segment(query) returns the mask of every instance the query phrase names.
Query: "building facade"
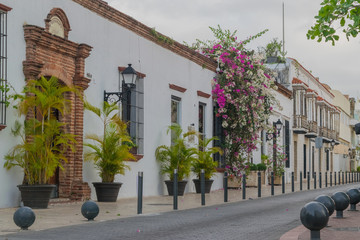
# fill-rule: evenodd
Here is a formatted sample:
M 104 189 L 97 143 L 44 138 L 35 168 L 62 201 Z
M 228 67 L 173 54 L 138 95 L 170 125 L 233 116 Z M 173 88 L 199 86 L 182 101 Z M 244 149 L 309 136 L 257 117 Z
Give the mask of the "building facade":
M 184 130 L 189 128 L 199 130 L 208 137 L 212 137 L 212 122 L 213 110 L 211 94 L 211 80 L 214 76 L 217 64 L 207 58 L 159 33 L 128 16 L 109 6 L 102 0 L 57 0 L 53 1 L 41 0 L 28 1 L 24 0 L 15 1 L 5 0 L 0 6 L 2 16 L 6 16 L 6 38 L 7 68 L 2 70 L 2 79 L 6 80 L 13 87 L 12 91 L 21 92 L 26 81 L 44 76 L 54 76 L 60 79 L 62 84 L 76 86 L 80 92 L 92 105 L 99 106 L 104 100 L 104 92 L 118 92 L 124 90 L 119 75 L 130 63 L 137 72 L 136 86 L 131 93 L 131 106 L 126 114 L 130 123 L 130 133 L 137 144 L 136 161 L 128 163 L 132 169 L 123 176 L 117 176 L 115 181 L 124 182 L 118 198 L 136 196 L 136 178 L 139 170 L 144 172 L 144 195 L 157 195 L 166 193 L 163 176 L 159 172 L 159 166 L 155 158 L 155 149 L 161 144 L 170 144 L 170 136 L 166 134 L 167 127 L 172 123 L 174 117 Z M 58 173 L 54 182 L 58 187 L 58 196 L 78 200 L 90 197 L 95 200 L 94 190 L 91 183 L 101 180 L 91 162 L 83 162 L 83 136 L 88 133 L 101 134 L 100 128 L 94 127 L 101 123 L 91 113 L 84 111 L 83 104 L 77 96 L 69 94 L 65 97 L 71 101 L 72 111 L 61 120 L 68 123 L 68 132 L 77 135 L 76 153 L 67 153 L 68 161 L 65 165 L 65 170 Z M 0 207 L 19 206 L 20 196 L 16 185 L 21 184 L 23 176 L 21 169 L 14 168 L 8 171 L 0 167 L 0 190 L 4 197 L 0 198 Z M 11 136 L 11 127 L 17 117 L 15 109 L 1 107 L 1 116 L 6 116 L 6 121 L 2 119 L 1 126 L 0 166 L 4 165 L 4 155 L 19 141 Z M 214 189 L 222 187 L 222 177 L 215 177 Z M 195 191 L 191 181 L 185 191 Z M 119 106 L 124 109 L 124 103 L 120 101 Z

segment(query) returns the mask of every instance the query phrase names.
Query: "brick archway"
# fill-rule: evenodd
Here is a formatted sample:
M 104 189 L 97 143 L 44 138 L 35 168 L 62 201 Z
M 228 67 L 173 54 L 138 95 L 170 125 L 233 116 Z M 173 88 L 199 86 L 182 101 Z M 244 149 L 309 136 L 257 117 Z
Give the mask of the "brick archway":
M 24 25 L 24 34 L 26 45 L 26 59 L 23 63 L 23 70 L 26 80 L 36 79 L 42 76 L 57 76 L 65 85 L 72 85 L 78 87 L 81 96 L 85 90 L 91 80 L 84 76 L 85 59 L 90 55 L 91 47 L 85 44 L 77 44 L 66 39 L 51 34 L 44 28 L 31 25 Z M 82 200 L 90 198 L 90 189 L 87 183 L 83 182 L 83 122 L 83 115 L 84 111 L 83 104 L 79 97 L 72 93 L 68 93 L 65 97 L 71 100 L 71 113 L 63 117 L 63 121 L 68 123 L 66 131 L 76 135 L 77 144 L 74 153 L 70 151 L 67 154 L 68 162 L 64 165 L 65 171 L 60 171 L 59 182 L 59 196 L 73 199 L 74 200 Z M 59 12 L 59 8 L 55 11 Z

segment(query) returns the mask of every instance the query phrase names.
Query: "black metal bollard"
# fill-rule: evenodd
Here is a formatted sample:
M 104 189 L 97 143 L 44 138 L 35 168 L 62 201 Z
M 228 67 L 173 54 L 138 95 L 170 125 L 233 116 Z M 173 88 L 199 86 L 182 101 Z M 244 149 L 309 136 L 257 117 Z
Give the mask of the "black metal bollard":
M 354 172 L 352 172 L 352 183 L 354 183 Z
M 300 170 L 300 191 L 302 191 L 302 179 L 303 181 L 302 177 L 302 173 Z
M 348 172 L 346 170 L 345 175 L 345 184 L 349 183 L 348 182 Z
M 341 185 L 341 175 L 339 170 L 338 175 L 338 185 Z
M 303 225 L 311 231 L 310 234 L 310 239 L 313 240 L 317 239 L 316 240 L 320 239 L 320 230 L 325 227 L 326 227 L 329 219 L 329 213 L 326 207 L 322 203 L 313 201 L 309 203 L 308 203 L 301 209 L 300 216 L 301 221 Z
M 273 197 L 274 193 L 274 172 L 271 172 L 271 194 Z
M 344 172 L 342 172 L 342 184 L 344 184 Z
M 334 184 L 336 187 L 337 181 L 336 172 L 334 172 Z
M 242 189 L 243 187 L 242 195 L 242 199 L 246 199 L 246 174 L 243 174 L 242 181 Z
M 224 172 L 223 184 L 224 192 L 224 202 L 228 202 L 228 173 L 226 172 Z
M 322 174 L 323 173 L 319 172 L 319 187 L 321 190 L 322 186 Z
M 310 173 L 308 170 L 307 175 L 307 188 L 309 191 L 310 187 Z
M 200 177 L 201 183 L 200 182 L 201 187 L 201 205 L 204 206 L 205 204 L 205 170 L 203 169 L 201 169 L 201 179 Z
M 360 202 L 360 193 L 358 189 L 354 188 L 353 189 L 349 189 L 346 193 L 349 197 L 350 201 L 350 210 L 348 211 L 359 211 L 357 210 L 356 209 L 356 204 Z
M 84 203 L 83 204 L 81 208 L 81 212 L 84 217 L 88 219 L 88 221 L 92 221 L 99 213 L 99 208 L 97 204 L 93 201 L 89 200 Z
M 260 199 L 261 195 L 261 172 L 260 171 L 256 174 L 258 174 L 258 196 Z
M 138 193 L 137 210 L 137 214 L 142 214 L 143 197 L 143 172 L 140 172 L 139 170 L 138 175 Z
M 328 175 L 326 171 L 325 173 L 325 188 L 329 187 L 328 186 Z
M 315 201 L 322 203 L 323 204 L 324 204 L 327 209 L 329 213 L 329 216 L 331 216 L 335 210 L 335 203 L 334 201 L 330 196 L 326 195 L 321 195 L 317 197 L 316 196 Z
M 332 187 L 332 172 L 330 172 L 330 187 Z
M 35 214 L 31 208 L 29 207 L 23 206 L 25 207 L 21 207 L 16 210 L 13 216 L 13 220 L 15 224 L 21 228 L 23 230 L 28 230 L 28 226 L 29 227 L 34 223 L 36 218 Z M 97 204 L 93 202 L 92 203 L 97 206 Z M 91 212 L 89 215 L 90 215 L 93 213 Z M 86 216 L 83 213 L 84 217 Z M 96 215 L 94 217 L 98 215 L 96 213 Z
M 177 210 L 178 208 L 178 176 L 177 169 L 174 169 L 174 177 L 173 194 L 173 210 Z
M 292 188 L 292 192 L 294 192 L 294 172 L 292 172 L 291 175 L 291 180 Z
M 314 172 L 314 177 L 313 175 L 314 179 L 314 189 L 316 189 L 316 181 L 317 183 L 316 176 L 316 172 Z
M 282 174 L 282 194 L 286 193 L 285 192 L 285 180 L 284 171 Z
M 342 192 L 336 192 L 330 197 L 334 200 L 335 204 L 336 214 L 336 218 L 343 218 L 343 210 L 344 210 L 348 207 L 350 203 L 350 199 L 346 193 Z

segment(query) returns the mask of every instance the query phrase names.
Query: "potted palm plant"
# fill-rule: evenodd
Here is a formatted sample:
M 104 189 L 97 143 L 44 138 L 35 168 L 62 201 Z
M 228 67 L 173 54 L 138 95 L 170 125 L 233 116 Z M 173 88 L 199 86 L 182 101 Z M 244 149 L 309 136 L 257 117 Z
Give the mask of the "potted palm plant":
M 108 102 L 104 101 L 101 109 L 94 106 L 85 101 L 85 109 L 86 109 L 96 114 L 101 120 L 103 124 L 102 129 L 102 135 L 88 134 L 84 137 L 90 142 L 83 143 L 87 148 L 84 154 L 84 159 L 87 161 L 93 161 L 103 182 L 94 182 L 93 184 L 95 188 L 98 201 L 101 202 L 116 202 L 120 188 L 122 183 L 118 182 L 114 182 L 115 176 L 117 174 L 125 174 L 125 169 L 130 169 L 126 162 L 128 160 L 135 159 L 135 157 L 129 152 L 134 145 L 127 130 L 127 124 L 121 120 L 118 114 L 119 110 L 116 104 L 109 104 Z
M 198 179 L 192 179 L 195 185 L 196 193 L 201 193 L 201 187 L 200 183 L 201 171 L 203 168 L 205 179 L 205 193 L 210 193 L 211 188 L 213 181 L 211 177 L 215 174 L 218 163 L 213 160 L 213 154 L 219 153 L 222 154 L 222 150 L 218 147 L 209 147 L 209 145 L 213 140 L 217 140 L 216 136 L 211 138 L 206 138 L 203 140 L 199 137 L 199 143 L 198 148 L 196 152 L 196 156 L 192 162 L 192 170 L 198 177 Z
M 42 77 L 37 80 L 29 80 L 21 93 L 13 95 L 13 100 L 18 101 L 16 107 L 20 115 L 26 117 L 23 125 L 17 120 L 12 130 L 12 134 L 17 137 L 21 137 L 21 142 L 15 146 L 5 157 L 4 167 L 7 169 L 17 166 L 23 168 L 24 174 L 23 184 L 18 186 L 21 193 L 21 198 L 25 206 L 36 208 L 47 208 L 51 193 L 56 186 L 48 184 L 50 179 L 54 174 L 57 168 L 63 169 L 63 163 L 67 161 L 65 152 L 69 149 L 74 150 L 75 139 L 73 135 L 65 132 L 65 123 L 61 123 L 55 113 L 65 115 L 70 109 L 70 101 L 65 98 L 64 94 L 68 92 L 74 91 L 74 89 L 60 84 L 56 77 L 47 78 Z
M 170 180 L 166 180 L 165 183 L 167 187 L 169 195 L 173 195 L 173 190 L 174 170 L 177 169 L 178 179 L 178 195 L 183 195 L 187 181 L 183 180 L 190 175 L 191 169 L 191 163 L 194 159 L 194 156 L 197 150 L 197 148 L 189 147 L 186 140 L 190 135 L 194 135 L 197 133 L 194 131 L 189 131 L 183 134 L 181 126 L 177 124 L 173 124 L 168 127 L 167 133 L 171 132 L 172 139 L 172 143 L 170 146 L 162 145 L 158 147 L 155 152 L 156 159 L 160 162 L 160 172 L 169 176 Z

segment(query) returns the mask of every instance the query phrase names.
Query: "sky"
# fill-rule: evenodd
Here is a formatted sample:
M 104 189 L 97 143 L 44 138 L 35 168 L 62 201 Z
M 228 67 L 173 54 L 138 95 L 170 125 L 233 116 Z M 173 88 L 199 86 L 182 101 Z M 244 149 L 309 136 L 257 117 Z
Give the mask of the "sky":
M 213 40 L 214 38 L 209 28 L 220 25 L 222 29 L 237 30 L 237 37 L 242 40 L 254 35 L 266 29 L 270 30 L 265 35 L 253 41 L 247 46 L 252 49 L 264 46 L 274 38 L 281 40 L 283 35 L 282 14 L 282 5 L 284 1 L 285 11 L 285 49 L 288 57 L 294 58 L 322 82 L 327 84 L 332 88 L 354 97 L 360 97 L 360 37 L 348 41 L 344 35 L 340 32 L 340 40 L 333 47 L 330 42 L 325 43 L 307 39 L 306 33 L 315 22 L 314 16 L 319 12 L 321 0 L 183 0 L 179 1 L 171 0 L 107 0 L 109 5 L 132 17 L 150 27 L 154 27 L 159 32 L 181 43 L 186 42 L 192 44 L 196 39 L 205 40 Z

